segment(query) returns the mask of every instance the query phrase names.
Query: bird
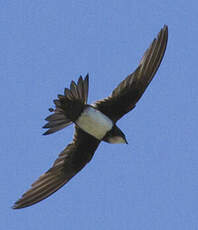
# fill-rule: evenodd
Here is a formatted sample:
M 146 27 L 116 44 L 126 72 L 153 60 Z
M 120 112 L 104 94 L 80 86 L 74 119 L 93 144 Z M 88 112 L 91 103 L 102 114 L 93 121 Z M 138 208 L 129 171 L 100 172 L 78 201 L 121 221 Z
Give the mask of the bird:
M 27 207 L 39 202 L 54 193 L 64 185 L 84 167 L 92 158 L 101 141 L 114 144 L 119 143 L 128 143 L 125 135 L 116 124 L 117 121 L 134 108 L 153 78 L 161 63 L 166 49 L 168 38 L 168 26 L 165 24 L 144 54 L 137 67 L 134 72 L 130 74 L 114 89 L 109 97 L 99 100 L 92 104 L 87 104 L 89 84 L 89 74 L 84 77 L 80 76 L 77 82 L 71 81 L 70 88 L 65 88 L 63 95 L 58 95 L 54 102 L 55 108 L 48 109 L 52 114 L 46 118 L 47 124 L 42 127 L 48 130 L 43 135 L 48 135 L 56 132 L 68 126 L 73 123 L 75 127 L 75 131 L 73 140 L 59 155 L 53 164 L 51 168 L 42 175 L 32 184 L 30 189 L 22 195 L 20 199 L 13 204 L 12 209 L 19 209 Z

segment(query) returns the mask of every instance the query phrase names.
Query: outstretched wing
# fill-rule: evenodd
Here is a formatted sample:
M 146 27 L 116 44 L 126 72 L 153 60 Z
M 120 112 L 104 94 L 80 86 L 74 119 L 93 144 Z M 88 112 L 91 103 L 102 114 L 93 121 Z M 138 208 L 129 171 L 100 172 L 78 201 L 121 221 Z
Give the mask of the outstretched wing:
M 153 78 L 155 74 L 158 69 L 164 55 L 166 49 L 168 37 L 168 27 L 165 25 L 161 30 L 158 35 L 153 41 L 149 48 L 146 51 L 143 56 L 137 69 L 118 85 L 114 90 L 110 96 L 102 100 L 95 102 L 94 106 L 101 111 L 115 122 L 135 107 L 136 104 L 142 95 Z
M 26 192 L 22 196 L 13 206 L 14 209 L 18 209 L 30 206 L 46 198 L 55 192 L 65 184 L 75 175 L 90 161 L 100 142 L 95 138 L 76 127 L 75 135 L 72 143 L 67 146 L 60 154 L 58 158 L 54 163 L 52 167 L 48 171 L 38 178 L 38 180 L 32 184 L 32 187 Z

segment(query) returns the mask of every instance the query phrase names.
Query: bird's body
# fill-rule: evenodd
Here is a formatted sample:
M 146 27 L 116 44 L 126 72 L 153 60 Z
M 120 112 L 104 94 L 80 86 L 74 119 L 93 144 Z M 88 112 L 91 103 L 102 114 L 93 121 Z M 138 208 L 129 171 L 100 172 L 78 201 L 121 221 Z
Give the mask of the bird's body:
M 58 159 L 54 163 L 52 167 L 37 180 L 27 192 L 23 194 L 22 198 L 17 201 L 12 208 L 16 209 L 23 208 L 34 204 L 46 198 L 65 184 L 88 163 L 91 159 L 101 141 L 104 141 L 110 143 L 127 143 L 124 133 L 116 126 L 116 122 L 124 115 L 134 108 L 136 104 L 153 78 L 161 62 L 165 52 L 168 36 L 168 30 L 167 26 L 164 26 L 159 33 L 157 37 L 146 51 L 136 70 L 125 79 L 115 88 L 110 96 L 102 100 L 97 101 L 91 105 L 87 104 L 88 94 L 88 84 L 89 82 L 88 75 L 83 79 L 81 76 L 76 84 L 74 81 L 71 82 L 70 89 L 66 88 L 63 95 L 58 95 L 58 99 L 54 100 L 55 108 L 49 110 L 54 113 L 45 119 L 49 122 L 43 127 L 48 129 L 43 135 L 47 135 L 58 131 L 73 123 L 75 124 L 75 132 L 73 140 L 59 155 Z
M 76 122 L 75 122 L 77 126 L 83 130 L 96 138 L 100 140 L 102 140 L 106 133 L 112 129 L 113 125 L 113 123 L 111 119 L 110 119 L 104 114 L 95 108 L 91 106 L 87 106 L 80 115 Z

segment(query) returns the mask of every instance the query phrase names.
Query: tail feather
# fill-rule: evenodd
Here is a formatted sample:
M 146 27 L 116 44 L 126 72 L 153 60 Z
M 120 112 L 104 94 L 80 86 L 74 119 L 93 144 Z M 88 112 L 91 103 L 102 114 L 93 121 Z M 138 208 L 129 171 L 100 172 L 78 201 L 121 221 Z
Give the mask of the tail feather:
M 72 123 L 77 117 L 80 113 L 83 107 L 87 102 L 88 94 L 88 84 L 89 78 L 88 73 L 83 81 L 83 79 L 81 75 L 79 78 L 77 84 L 73 81 L 72 81 L 70 85 L 70 89 L 66 88 L 65 87 L 64 94 L 65 95 L 58 95 L 58 99 L 56 99 L 53 101 L 55 105 L 55 109 L 50 108 L 49 111 L 54 113 L 50 115 L 45 119 L 48 122 L 42 127 L 48 129 L 43 135 L 46 135 L 51 134 L 60 130 L 66 127 Z
M 78 88 L 75 82 L 73 80 L 70 85 L 70 89 L 72 94 L 74 98 L 81 98 L 79 97 Z

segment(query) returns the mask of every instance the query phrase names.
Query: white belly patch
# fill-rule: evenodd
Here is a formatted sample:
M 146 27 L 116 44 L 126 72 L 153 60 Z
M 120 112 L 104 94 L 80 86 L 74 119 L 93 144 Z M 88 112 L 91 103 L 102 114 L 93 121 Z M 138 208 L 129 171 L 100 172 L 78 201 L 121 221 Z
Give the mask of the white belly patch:
M 113 126 L 113 122 L 105 115 L 101 112 L 92 107 L 87 107 L 82 113 L 75 123 L 83 130 L 93 136 L 100 140 L 104 137 L 107 132 L 112 129 Z

